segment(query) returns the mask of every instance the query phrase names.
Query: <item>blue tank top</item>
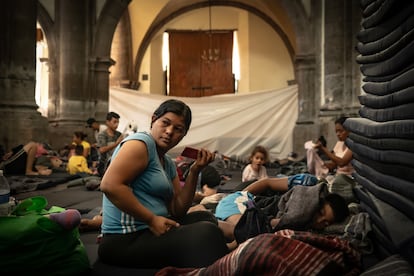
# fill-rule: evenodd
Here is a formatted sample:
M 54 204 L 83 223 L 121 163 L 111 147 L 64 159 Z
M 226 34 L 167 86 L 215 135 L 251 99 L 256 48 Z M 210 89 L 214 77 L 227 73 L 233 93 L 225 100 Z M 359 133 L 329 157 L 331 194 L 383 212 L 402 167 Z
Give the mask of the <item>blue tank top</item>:
M 167 206 L 173 195 L 173 190 L 172 181 L 177 175 L 175 163 L 168 155 L 164 156 L 165 164 L 165 168 L 163 168 L 157 154 L 155 142 L 151 135 L 145 132 L 140 132 L 130 135 L 121 142 L 114 151 L 112 156 L 112 160 L 115 158 L 119 150 L 125 142 L 132 140 L 137 140 L 142 141 L 146 144 L 148 153 L 149 161 L 147 168 L 131 182 L 131 188 L 136 198 L 147 208 L 156 215 L 165 216 L 169 215 Z M 121 211 L 103 194 L 103 214 L 102 233 L 129 233 L 138 231 L 149 227 L 145 223 L 136 219 L 130 215 Z

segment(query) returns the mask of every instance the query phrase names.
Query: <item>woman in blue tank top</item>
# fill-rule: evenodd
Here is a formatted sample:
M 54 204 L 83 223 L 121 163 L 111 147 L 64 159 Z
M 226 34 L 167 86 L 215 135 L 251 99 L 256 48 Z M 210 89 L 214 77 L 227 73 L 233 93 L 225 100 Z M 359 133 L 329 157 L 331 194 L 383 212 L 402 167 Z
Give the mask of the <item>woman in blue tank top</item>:
M 99 246 L 98 254 L 101 261 L 113 265 L 144 268 L 161 268 L 166 266 L 187 267 L 199 267 L 206 266 L 228 253 L 226 241 L 214 215 L 206 211 L 195 212 L 187 214 L 195 193 L 198 175 L 202 169 L 214 160 L 214 154 L 209 151 L 201 149 L 186 178 L 185 185 L 181 187 L 174 162 L 167 154 L 169 150 L 178 144 L 186 135 L 191 123 L 192 117 L 190 108 L 180 100 L 167 100 L 156 109 L 151 119 L 151 129 L 149 133 L 141 132 L 128 136 L 117 147 L 112 156 L 111 162 L 102 180 L 100 187 L 103 193 L 103 216 L 102 231 L 103 237 Z

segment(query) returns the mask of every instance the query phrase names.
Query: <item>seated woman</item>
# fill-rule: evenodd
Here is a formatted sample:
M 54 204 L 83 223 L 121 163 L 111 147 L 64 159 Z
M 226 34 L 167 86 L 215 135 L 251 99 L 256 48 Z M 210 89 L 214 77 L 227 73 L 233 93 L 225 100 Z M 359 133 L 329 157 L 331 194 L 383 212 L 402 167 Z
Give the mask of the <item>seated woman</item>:
M 101 261 L 112 265 L 142 268 L 159 268 L 167 266 L 190 267 L 207 266 L 228 253 L 224 236 L 217 224 L 217 220 L 211 213 L 203 211 L 186 214 L 192 204 L 196 189 L 198 176 L 202 169 L 214 160 L 214 154 L 204 149 L 199 150 L 197 158 L 190 168 L 183 187 L 181 186 L 175 165 L 167 152 L 181 141 L 187 133 L 191 123 L 191 110 L 186 104 L 178 100 L 171 99 L 162 103 L 154 112 L 151 119 L 150 132 L 139 132 L 128 136 L 116 147 L 108 167 L 103 177 L 100 188 L 103 193 L 102 218 L 102 239 L 99 245 L 98 254 Z
M 322 142 L 318 140 L 316 144 L 308 143 L 310 142 L 305 143 L 305 147 L 307 150 L 307 166 L 310 173 L 315 175 L 319 178 L 326 178 L 330 172 L 334 171 L 336 174 L 340 174 L 351 175 L 354 171 L 351 162 L 353 154 L 351 150 L 345 145 L 345 141 L 349 135 L 349 131 L 344 128 L 343 125 L 347 117 L 339 117 L 335 122 L 335 130 L 338 140 L 332 151 L 329 150 L 324 146 Z M 316 151 L 320 150 L 331 160 L 323 161 L 320 157 Z
M 25 145 L 20 145 L 14 148 L 5 154 L 1 158 L 0 169 L 3 169 L 6 175 L 50 175 L 52 172 L 52 170 L 46 167 L 42 166 L 36 166 L 35 162 L 37 158 L 48 153 L 43 144 L 31 141 Z

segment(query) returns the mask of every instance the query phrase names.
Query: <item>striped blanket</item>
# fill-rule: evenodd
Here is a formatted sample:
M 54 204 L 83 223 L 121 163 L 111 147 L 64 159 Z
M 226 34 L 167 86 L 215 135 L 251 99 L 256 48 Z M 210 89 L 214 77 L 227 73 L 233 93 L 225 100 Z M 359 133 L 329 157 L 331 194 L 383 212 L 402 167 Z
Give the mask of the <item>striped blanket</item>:
M 159 271 L 156 275 L 160 276 L 167 275 L 261 275 L 359 275 L 361 266 L 361 261 L 359 252 L 351 247 L 348 241 L 341 239 L 336 236 L 324 236 L 313 233 L 288 230 L 282 230 L 272 234 L 262 234 L 248 240 L 243 243 L 235 250 L 218 260 L 210 266 L 202 268 L 185 268 L 167 267 Z

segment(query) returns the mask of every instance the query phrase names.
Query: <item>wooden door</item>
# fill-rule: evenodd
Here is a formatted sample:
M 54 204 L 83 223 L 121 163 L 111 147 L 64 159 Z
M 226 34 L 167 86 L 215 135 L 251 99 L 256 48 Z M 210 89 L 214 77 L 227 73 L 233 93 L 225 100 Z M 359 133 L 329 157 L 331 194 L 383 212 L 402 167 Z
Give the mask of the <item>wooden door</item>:
M 234 80 L 232 72 L 232 63 L 233 31 L 208 32 L 192 31 L 169 31 L 170 63 L 169 94 L 174 96 L 189 97 L 197 97 L 228 93 L 234 93 Z M 213 60 L 206 60 L 202 58 L 203 53 L 209 54 L 209 48 L 213 50 Z M 216 57 L 213 49 L 220 49 Z

